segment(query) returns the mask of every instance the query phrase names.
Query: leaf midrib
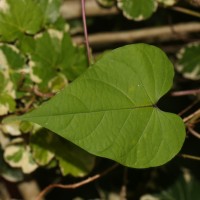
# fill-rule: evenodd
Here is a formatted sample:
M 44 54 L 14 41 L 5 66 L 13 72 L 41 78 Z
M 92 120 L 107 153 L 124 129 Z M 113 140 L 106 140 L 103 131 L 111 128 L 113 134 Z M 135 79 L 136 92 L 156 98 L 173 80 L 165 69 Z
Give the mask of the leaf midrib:
M 116 111 L 131 110 L 135 109 L 150 108 L 150 107 L 152 108 L 156 107 L 155 108 L 157 107 L 154 105 L 146 105 L 144 106 L 140 106 L 129 108 L 123 108 L 115 109 L 99 110 L 88 111 L 82 112 L 66 113 L 67 114 L 63 113 L 65 114 L 60 114 L 48 115 L 48 117 L 64 116 L 70 115 L 74 115 L 89 114 L 94 113 L 109 112 Z M 23 115 L 25 116 L 18 117 L 23 120 L 35 118 L 47 117 L 47 115 L 40 115 L 28 117 L 29 116 Z

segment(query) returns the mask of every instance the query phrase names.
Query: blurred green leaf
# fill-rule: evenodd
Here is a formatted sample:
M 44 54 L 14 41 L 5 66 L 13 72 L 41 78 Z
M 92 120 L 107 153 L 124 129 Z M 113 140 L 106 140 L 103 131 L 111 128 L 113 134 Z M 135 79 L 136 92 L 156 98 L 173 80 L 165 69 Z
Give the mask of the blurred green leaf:
M 184 169 L 183 172 L 173 184 L 167 188 L 163 190 L 158 194 L 152 195 L 145 195 L 140 198 L 140 200 L 196 200 L 200 198 L 199 187 L 200 189 L 200 181 L 193 176 L 188 169 Z
M 68 82 L 66 78 L 63 74 L 58 74 L 58 75 L 54 77 L 54 78 L 49 81 L 48 85 L 52 92 L 55 93 L 59 91 L 65 87 L 68 83 Z
M 155 12 L 157 8 L 157 4 L 156 0 L 118 0 L 118 6 L 121 10 L 122 9 L 124 16 L 128 18 L 128 19 L 132 19 L 136 21 L 139 21 L 144 20 L 148 18 Z
M 70 81 L 74 79 L 86 70 L 87 65 L 87 61 L 86 57 L 85 52 L 83 48 L 75 47 L 72 43 L 71 39 L 68 33 L 64 33 L 61 31 L 51 29 L 39 35 L 35 39 L 35 45 L 30 44 L 34 41 L 28 40 L 24 40 L 23 46 L 26 50 L 30 56 L 30 60 L 29 64 L 32 68 L 31 75 L 31 79 L 38 84 L 41 91 L 48 91 L 49 82 L 57 76 L 62 76 L 62 72 Z
M 17 139 L 15 139 L 5 148 L 4 153 L 4 158 L 5 160 L 11 167 L 16 168 L 21 168 L 24 174 L 29 173 L 30 173 L 34 171 L 38 166 L 34 160 L 33 159 L 30 147 L 25 144 L 24 144 L 23 140 Z
M 116 1 L 117 0 L 97 0 L 97 2 L 106 7 L 109 7 L 114 5 Z
M 13 41 L 17 39 L 23 35 L 24 34 L 34 34 L 38 32 L 42 27 L 44 20 L 45 14 L 39 5 L 37 1 L 31 0 L 17 0 L 17 4 L 15 0 L 1 0 L 0 5 L 0 40 L 3 41 Z
M 24 176 L 21 170 L 19 169 L 14 168 L 9 166 L 4 160 L 3 155 L 3 151 L 4 150 L 0 149 L 0 176 L 1 176 L 7 180 L 11 182 L 18 182 L 23 180 Z
M 180 50 L 177 55 L 178 59 L 178 64 L 177 62 L 176 68 L 184 77 L 193 80 L 200 80 L 200 43 L 193 43 L 189 44 Z
M 4 92 L 8 94 L 14 98 L 19 98 L 24 95 L 27 92 L 22 90 L 33 82 L 31 82 L 29 76 L 30 72 L 30 68 L 26 65 L 26 59 L 17 48 L 13 45 L 2 44 L 1 46 L 0 44 L 0 57 L 1 61 L 0 70 L 1 74 L 3 74 L 5 80 L 4 81 Z
M 40 6 L 42 11 L 44 14 L 44 24 L 49 24 L 49 23 L 51 24 L 55 22 L 59 18 L 60 14 L 60 8 L 62 0 L 36 0 L 36 4 L 37 2 L 38 6 Z
M 13 122 L 3 123 L 1 126 L 1 128 L 3 132 L 9 135 L 13 136 L 17 136 L 21 135 L 20 126 L 20 121 L 11 121 Z
M 16 105 L 15 101 L 10 95 L 3 93 L 1 94 L 0 95 L 0 116 L 8 114 L 10 112 L 14 112 L 15 110 Z
M 20 122 L 19 126 L 19 130 L 23 133 L 28 133 L 32 131 L 33 129 L 33 124 L 29 122 L 23 121 L 21 122 Z
M 74 176 L 83 176 L 90 172 L 92 169 L 94 165 L 94 157 L 83 150 L 74 145 L 60 137 L 45 129 L 42 129 L 37 132 L 31 136 L 31 144 L 33 155 L 35 159 L 39 164 L 44 165 L 48 164 L 52 159 L 55 154 L 56 159 L 58 159 L 60 168 L 63 175 L 71 174 Z
M 54 152 L 52 149 L 52 145 L 54 138 L 46 129 L 40 129 L 40 130 L 33 134 L 32 133 L 30 138 L 31 144 L 30 142 L 31 147 L 33 156 L 37 163 L 42 166 L 49 164 L 50 162 L 54 157 Z

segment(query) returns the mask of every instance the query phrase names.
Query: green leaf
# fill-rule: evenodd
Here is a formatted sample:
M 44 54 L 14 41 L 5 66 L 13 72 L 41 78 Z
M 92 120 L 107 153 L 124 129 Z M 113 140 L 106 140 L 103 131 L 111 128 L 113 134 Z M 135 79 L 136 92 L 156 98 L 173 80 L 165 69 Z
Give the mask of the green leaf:
M 2 131 L 7 134 L 13 136 L 20 136 L 22 134 L 20 130 L 20 121 L 14 121 L 7 123 L 3 123 L 1 126 Z
M 35 39 L 35 48 L 33 44 L 32 46 L 30 40 L 27 41 L 29 44 L 26 48 L 27 52 L 29 48 L 29 53 L 31 61 L 29 63 L 32 68 L 32 73 L 31 77 L 34 82 L 38 83 L 40 90 L 44 91 L 47 90 L 49 82 L 56 76 L 62 73 L 70 80 L 74 79 L 86 70 L 87 64 L 85 53 L 81 48 L 73 46 L 71 39 L 68 33 L 65 33 L 61 31 L 51 29 L 39 35 Z M 23 44 L 23 45 L 25 49 L 25 44 Z M 32 50 L 31 45 L 33 48 Z
M 33 51 L 35 48 L 35 44 L 36 46 L 35 42 L 34 37 L 26 35 L 23 35 L 18 41 L 16 45 L 17 45 L 17 46 L 20 50 L 22 52 L 25 54 L 29 54 L 28 53 Z
M 177 62 L 176 68 L 179 72 L 183 74 L 184 77 L 190 79 L 195 80 L 199 80 L 200 78 L 200 43 L 192 43 L 181 49 L 177 55 L 178 59 L 178 64 Z
M 94 165 L 94 160 L 95 162 L 94 156 L 93 156 L 82 149 L 67 141 L 62 139 L 63 138 L 58 138 L 58 142 L 56 143 L 55 144 L 56 153 L 55 155 L 59 162 L 59 164 L 61 171 L 64 176 L 68 174 L 72 174 L 74 176 L 78 177 L 82 177 L 86 175 L 93 169 Z
M 7 82 L 5 74 L 3 72 L 3 68 L 2 70 L 3 66 L 2 68 L 0 64 L 0 84 L 1 82 L 0 87 L 0 95 L 3 91 L 4 92 Z
M 50 149 L 52 149 L 52 144 L 54 137 L 53 135 L 48 133 L 48 130 L 44 129 L 41 129 L 35 133 L 31 135 L 30 139 L 31 143 L 32 154 L 37 163 L 42 166 L 47 165 L 54 157 L 54 152 Z
M 128 19 L 132 19 L 138 21 L 146 19 L 150 17 L 157 8 L 157 2 L 154 0 L 122 0 L 118 0 L 118 6 L 121 10 L 122 9 L 124 16 L 128 18 Z
M 36 0 L 37 4 L 41 7 L 41 9 L 45 15 L 44 22 L 44 24 L 47 24 L 56 22 L 56 21 L 59 17 L 60 16 L 60 12 L 61 0 Z
M 54 78 L 49 81 L 48 85 L 52 92 L 55 93 L 59 91 L 64 88 L 64 85 L 65 87 L 68 83 L 67 79 L 66 78 L 63 74 L 58 74 L 58 75 L 54 77 Z
M 18 89 L 22 90 L 25 85 L 29 82 L 29 70 L 30 70 L 25 63 L 26 61 L 25 57 L 20 53 L 19 49 L 18 49 L 13 45 L 2 44 L 1 46 L 0 44 L 0 56 L 1 62 L 0 67 L 0 71 L 3 75 L 5 80 L 3 84 L 5 86 L 4 87 L 3 91 L 14 98 L 18 98 L 22 96 L 25 92 L 20 92 Z
M 64 175 L 71 174 L 74 176 L 83 176 L 90 172 L 92 169 L 94 165 L 94 157 L 83 150 L 79 148 L 60 137 L 45 129 L 42 129 L 37 132 L 31 136 L 31 146 L 34 158 L 40 165 L 46 165 L 52 160 L 54 156 L 59 161 L 59 165 L 62 173 Z
M 32 112 L 24 115 L 20 119 L 34 122 L 49 129 L 58 134 L 89 152 L 98 156 L 109 158 L 129 167 L 142 168 L 161 165 L 172 159 L 179 151 L 185 139 L 185 128 L 183 122 L 180 117 L 174 114 L 161 111 L 155 106 L 159 99 L 171 88 L 173 80 L 174 72 L 173 66 L 164 53 L 159 48 L 144 44 L 135 44 L 116 49 L 104 55 L 85 73 L 49 101 L 45 103 L 40 107 Z
M 159 194 L 151 195 L 145 195 L 139 200 L 188 200 L 199 199 L 200 197 L 199 190 L 200 184 L 199 180 L 194 177 L 188 169 L 184 169 L 183 172 L 172 185 L 167 188 L 162 190 Z
M 19 70 L 23 68 L 25 64 L 25 59 L 21 54 L 17 48 L 13 45 L 12 45 L 2 44 L 4 45 L 0 45 L 0 50 L 1 58 L 3 61 L 2 67 L 3 66 L 10 69 L 15 70 Z
M 99 3 L 104 6 L 109 7 L 114 5 L 115 1 L 116 0 L 97 0 L 98 2 Z
M 33 124 L 29 122 L 23 121 L 22 121 L 19 126 L 20 131 L 23 133 L 28 133 L 32 131 L 33 129 Z
M 0 175 L 5 179 L 11 182 L 18 182 L 23 180 L 24 176 L 21 170 L 19 169 L 13 168 L 11 167 L 4 161 L 3 156 L 3 151 L 4 150 L 0 149 Z
M 37 1 L 31 0 L 18 0 L 16 4 L 16 0 L 1 0 L 0 5 L 0 36 L 1 40 L 6 41 L 13 41 L 17 39 L 23 35 L 24 34 L 34 34 L 38 32 L 42 27 L 45 13 L 42 11 Z
M 4 94 L 0 94 L 0 116 L 8 114 L 10 112 L 14 112 L 15 110 L 16 105 L 15 101 L 10 95 L 3 93 Z
M 34 171 L 38 166 L 34 160 L 33 159 L 29 146 L 25 145 L 21 139 L 15 139 L 5 148 L 4 153 L 4 160 L 11 166 L 15 168 L 21 168 L 24 174 L 25 173 L 30 173 Z

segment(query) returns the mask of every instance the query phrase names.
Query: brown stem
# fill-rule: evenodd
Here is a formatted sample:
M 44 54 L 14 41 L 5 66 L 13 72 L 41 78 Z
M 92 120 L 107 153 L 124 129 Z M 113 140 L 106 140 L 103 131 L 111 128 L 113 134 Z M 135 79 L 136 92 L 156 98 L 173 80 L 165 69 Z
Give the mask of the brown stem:
M 32 97 L 29 102 L 25 104 L 25 107 L 17 109 L 16 112 L 17 113 L 24 113 L 28 112 L 31 108 L 34 102 L 36 101 L 35 96 L 32 96 Z
M 87 26 L 86 17 L 85 4 L 85 0 L 81 0 L 82 12 L 82 17 L 84 32 L 85 42 L 87 51 L 88 61 L 89 65 L 92 64 L 92 57 L 89 45 L 88 35 Z
M 186 154 L 181 154 L 180 156 L 184 158 L 193 159 L 191 160 L 196 160 L 200 161 L 200 157 L 195 156 Z
M 118 164 L 116 164 L 112 166 L 103 172 L 99 174 L 97 174 L 91 177 L 89 177 L 86 179 L 77 183 L 65 185 L 61 184 L 52 184 L 48 186 L 43 190 L 41 192 L 37 197 L 36 200 L 41 200 L 46 193 L 50 190 L 54 188 L 71 189 L 75 189 L 89 183 L 94 181 L 104 176 L 114 169 L 120 165 Z
M 177 35 L 173 34 L 170 26 L 161 26 L 159 27 L 149 28 L 145 28 L 138 30 L 132 30 L 116 32 L 105 32 L 97 33 L 93 34 L 88 37 L 90 44 L 90 46 L 101 46 L 110 45 L 116 43 L 130 43 L 140 41 L 144 41 L 152 43 L 160 41 L 158 42 L 177 40 Z M 192 33 L 199 33 L 200 31 L 200 23 L 198 22 L 188 22 L 190 23 L 186 23 L 174 24 L 173 27 L 174 31 L 178 34 L 180 39 L 180 35 L 188 35 Z M 73 40 L 75 43 L 79 44 L 83 43 L 84 39 L 82 36 L 75 36 L 74 35 Z
M 115 15 L 119 14 L 119 11 L 116 6 L 109 7 L 111 8 L 99 6 L 98 2 L 94 0 L 87 0 L 85 3 L 86 12 L 86 16 L 90 17 L 99 16 L 108 16 Z M 82 17 L 81 16 L 81 7 L 80 0 L 68 0 L 63 2 L 60 11 L 61 11 L 61 15 L 66 19 L 69 20 Z
M 181 12 L 185 14 L 191 15 L 192 16 L 199 17 L 200 19 L 200 13 L 192 10 L 187 9 L 182 7 L 174 6 L 175 7 L 171 7 L 171 9 L 176 11 Z
M 200 139 L 200 134 L 192 128 L 188 126 L 188 129 L 191 134 L 197 138 Z
M 38 90 L 40 89 L 36 86 L 34 86 L 33 89 L 33 91 L 37 96 L 45 98 L 49 98 L 54 96 L 54 94 L 52 93 L 42 93 L 42 92 Z
M 192 90 L 178 91 L 172 92 L 171 95 L 174 96 L 180 96 L 195 95 L 200 94 L 200 89 L 192 89 Z
M 189 122 L 189 123 L 193 123 L 194 121 L 200 117 L 200 109 L 197 110 L 193 113 L 183 119 L 184 123 Z
M 199 102 L 199 99 L 198 99 L 193 102 L 188 106 L 180 112 L 179 113 L 178 115 L 181 116 L 188 111 Z

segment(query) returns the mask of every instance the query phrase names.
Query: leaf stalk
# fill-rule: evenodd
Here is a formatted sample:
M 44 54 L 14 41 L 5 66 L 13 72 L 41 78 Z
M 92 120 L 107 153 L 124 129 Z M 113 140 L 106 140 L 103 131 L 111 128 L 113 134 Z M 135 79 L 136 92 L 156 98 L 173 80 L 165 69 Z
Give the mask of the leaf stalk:
M 81 0 L 82 14 L 82 18 L 84 31 L 85 43 L 87 51 L 88 62 L 90 66 L 90 64 L 93 64 L 93 59 L 90 48 L 89 44 L 88 35 L 87 27 L 86 16 L 85 1 L 86 0 Z

